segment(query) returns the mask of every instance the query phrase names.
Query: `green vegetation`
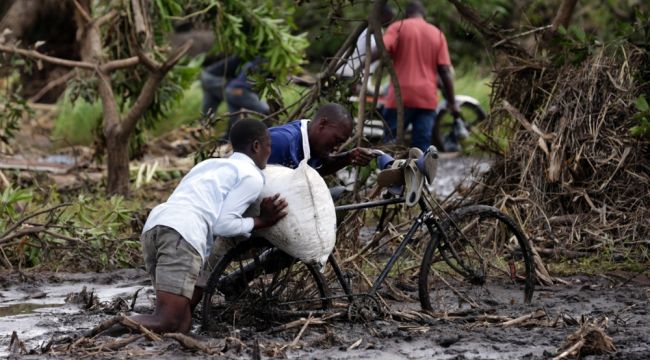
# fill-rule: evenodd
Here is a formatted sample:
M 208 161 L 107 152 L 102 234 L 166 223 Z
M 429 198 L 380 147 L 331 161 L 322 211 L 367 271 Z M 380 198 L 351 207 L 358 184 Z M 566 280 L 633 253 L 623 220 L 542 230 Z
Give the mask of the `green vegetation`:
M 64 96 L 63 100 L 58 103 L 58 113 L 52 135 L 54 141 L 56 141 L 65 146 L 72 145 L 82 145 L 89 146 L 93 143 L 95 130 L 101 124 L 102 108 L 101 103 L 97 101 L 90 103 L 84 99 L 80 99 L 75 102 L 70 101 L 69 96 Z
M 200 83 L 196 80 L 190 87 L 184 90 L 180 98 L 180 100 L 171 105 L 168 113 L 156 125 L 152 130 L 150 135 L 156 137 L 178 128 L 183 125 L 187 125 L 196 124 L 200 117 L 200 113 L 202 101 L 202 92 Z M 225 106 L 223 103 L 221 109 Z
M 18 91 L 7 94 L 6 96 L 0 93 L 0 113 L 0 143 L 8 144 L 11 139 L 13 139 L 14 135 L 19 129 L 19 121 L 25 114 L 29 115 L 33 114 L 31 110 L 24 99 L 18 95 Z
M 582 273 L 595 275 L 613 271 L 628 271 L 640 273 L 648 272 L 648 262 L 650 262 L 650 258 L 647 253 L 641 257 L 628 257 L 620 256 L 616 257 L 606 256 L 600 253 L 594 253 L 589 256 L 576 259 L 562 259 L 546 262 L 549 272 L 557 276 L 568 276 Z
M 467 95 L 475 98 L 479 101 L 482 107 L 487 113 L 489 109 L 490 86 L 491 76 L 487 74 L 485 70 L 482 66 L 474 65 L 470 65 L 466 63 L 461 63 L 456 69 L 454 83 L 455 93 L 458 94 Z
M 638 121 L 638 125 L 633 126 L 630 130 L 630 133 L 635 136 L 641 137 L 646 136 L 646 137 L 650 136 L 650 107 L 645 97 L 641 96 L 636 99 L 635 105 L 637 112 L 633 117 Z
M 28 190 L 8 187 L 0 195 L 0 236 L 5 264 L 26 268 L 43 266 L 47 269 L 73 271 L 102 270 L 136 266 L 140 261 L 139 228 L 133 229 L 131 224 L 139 211 L 140 202 L 132 200 L 127 200 L 120 196 L 107 198 L 90 194 L 66 195 L 49 188 Z M 37 236 L 23 237 L 20 233 L 47 225 L 48 229 Z M 19 221 L 30 225 L 21 229 L 11 226 Z M 44 202 L 48 204 L 48 208 L 43 207 Z

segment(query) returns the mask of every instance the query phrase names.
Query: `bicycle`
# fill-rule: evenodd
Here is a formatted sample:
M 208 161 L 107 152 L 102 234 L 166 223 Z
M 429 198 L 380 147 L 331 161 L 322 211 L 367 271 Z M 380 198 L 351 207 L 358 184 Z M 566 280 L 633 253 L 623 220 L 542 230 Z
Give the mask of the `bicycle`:
M 202 312 L 202 325 L 208 330 L 212 321 L 245 323 L 246 318 L 273 318 L 287 314 L 304 316 L 330 310 L 336 301 L 354 304 L 356 299 L 370 299 L 378 308 L 377 294 L 396 262 L 403 254 L 407 246 L 419 240 L 421 231 L 428 235 L 429 241 L 419 266 L 418 295 L 422 309 L 427 311 L 475 308 L 485 306 L 507 306 L 516 301 L 511 295 L 523 291 L 523 303 L 529 303 L 532 299 L 535 278 L 532 255 L 527 237 L 512 219 L 496 208 L 484 205 L 471 205 L 459 207 L 447 214 L 436 202 L 425 195 L 418 200 L 419 212 L 405 236 L 390 257 L 367 293 L 354 293 L 334 254 L 330 255 L 328 262 L 343 294 L 333 294 L 322 274 L 311 265 L 290 259 L 290 266 L 283 267 L 281 271 L 268 271 L 261 264 L 279 250 L 258 239 L 240 243 L 223 257 L 212 272 L 204 293 Z M 378 229 L 383 228 L 389 206 L 405 203 L 405 198 L 398 195 L 389 195 L 384 199 L 335 207 L 339 212 L 381 207 Z M 220 279 L 229 279 L 228 275 L 237 271 L 249 274 L 239 278 L 240 284 L 227 284 L 244 290 L 230 297 L 220 287 Z M 246 311 L 252 307 L 259 311 Z M 277 261 L 269 262 L 278 266 Z

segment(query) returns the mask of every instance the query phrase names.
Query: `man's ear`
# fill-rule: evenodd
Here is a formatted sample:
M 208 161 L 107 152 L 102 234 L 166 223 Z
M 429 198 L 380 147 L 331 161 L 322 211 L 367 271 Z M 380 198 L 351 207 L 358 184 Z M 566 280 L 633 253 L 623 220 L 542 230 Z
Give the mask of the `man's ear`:
M 324 116 L 319 119 L 319 127 L 322 129 L 328 126 L 330 122 L 330 120 L 325 116 Z
M 251 152 L 254 154 L 256 154 L 260 152 L 261 148 L 261 142 L 258 140 L 254 140 L 251 144 Z

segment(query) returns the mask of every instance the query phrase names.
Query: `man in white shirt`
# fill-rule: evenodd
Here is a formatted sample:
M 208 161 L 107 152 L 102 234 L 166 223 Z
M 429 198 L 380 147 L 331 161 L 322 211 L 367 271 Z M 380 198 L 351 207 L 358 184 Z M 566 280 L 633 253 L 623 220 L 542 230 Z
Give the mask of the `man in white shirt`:
M 364 64 L 366 53 L 372 54 L 376 52 L 376 41 L 374 35 L 368 33 L 368 28 L 366 28 L 358 37 L 355 48 L 343 65 L 336 71 L 337 75 L 346 79 L 352 79 L 356 77 L 362 77 L 362 72 Z M 380 21 L 383 26 L 387 26 L 395 16 L 394 11 L 387 3 L 382 9 Z M 379 64 L 379 61 L 373 61 L 370 67 L 370 74 L 373 74 Z M 367 51 L 366 47 L 367 41 L 367 36 L 370 36 L 370 51 Z
M 173 332 L 188 332 L 191 328 L 191 312 L 201 299 L 202 289 L 196 286 L 199 273 L 210 253 L 215 236 L 228 237 L 238 235 L 249 236 L 252 230 L 273 225 L 286 215 L 287 202 L 278 195 L 262 199 L 260 217 L 246 218 L 241 215 L 259 196 L 264 184 L 264 177 L 261 169 L 265 168 L 271 149 L 271 141 L 266 127 L 261 121 L 242 119 L 231 128 L 230 139 L 234 152 L 228 159 L 210 159 L 197 164 L 183 179 L 166 202 L 155 207 L 151 212 L 145 224 L 141 238 L 146 268 L 151 275 L 156 292 L 156 304 L 154 313 L 150 315 L 134 315 L 133 320 L 158 333 Z

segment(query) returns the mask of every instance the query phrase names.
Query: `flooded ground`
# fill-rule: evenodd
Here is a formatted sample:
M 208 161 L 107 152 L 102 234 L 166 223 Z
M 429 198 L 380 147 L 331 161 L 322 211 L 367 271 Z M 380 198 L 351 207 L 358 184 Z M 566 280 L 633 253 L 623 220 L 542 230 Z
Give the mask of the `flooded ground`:
M 478 310 L 456 314 L 451 313 L 413 318 L 419 308 L 418 302 L 389 302 L 391 310 L 366 321 L 350 321 L 340 318 L 314 322 L 311 326 L 303 323 L 283 331 L 266 330 L 257 332 L 246 328 L 233 328 L 223 323 L 225 335 L 214 338 L 202 332 L 197 319 L 192 335 L 212 351 L 227 358 L 255 358 L 258 352 L 261 357 L 340 359 L 540 359 L 553 357 L 568 336 L 586 322 L 600 322 L 618 350 L 607 356 L 590 356 L 586 358 L 650 359 L 650 279 L 644 275 L 618 272 L 596 276 L 577 275 L 564 279 L 567 284 L 538 287 L 531 305 L 515 304 L 502 309 Z M 152 310 L 153 291 L 144 272 L 140 270 L 124 270 L 103 274 L 34 273 L 27 277 L 16 273 L 4 275 L 0 292 L 0 356 L 10 356 L 9 346 L 13 330 L 24 344 L 25 358 L 40 358 L 42 350 L 50 340 L 85 332 L 120 311 L 147 312 Z M 116 351 L 104 351 L 95 346 L 85 354 L 103 358 L 122 358 L 126 356 L 149 358 L 208 357 L 207 353 L 187 350 L 174 340 L 152 341 L 141 338 Z M 89 299 L 75 299 L 69 293 L 78 293 L 85 287 L 97 297 L 94 308 L 86 309 Z M 105 344 L 129 338 L 132 334 L 125 334 L 120 337 L 100 336 L 94 341 Z M 505 319 L 513 319 L 532 313 L 531 319 L 510 326 L 504 325 Z M 79 358 L 80 352 L 72 353 L 53 353 L 58 358 Z M 272 324 L 277 327 L 290 322 L 289 319 Z M 134 303 L 134 295 L 139 289 L 138 295 Z M 120 308 L 114 304 L 127 304 Z M 417 293 L 413 292 L 411 296 L 416 299 Z
M 555 356 L 568 337 L 584 324 L 597 323 L 613 341 L 617 351 L 609 355 L 585 356 L 589 359 L 650 359 L 650 281 L 648 274 L 608 273 L 597 276 L 574 275 L 553 286 L 537 287 L 532 304 L 526 305 L 515 302 L 506 308 L 478 309 L 472 311 L 439 313 L 434 316 L 420 313 L 416 289 L 405 290 L 409 300 L 387 300 L 390 309 L 363 321 L 340 316 L 322 320 L 329 315 L 318 315 L 308 321 L 292 319 L 277 320 L 261 331 L 224 324 L 219 336 L 202 332 L 197 318 L 191 336 L 201 344 L 204 350 L 188 350 L 188 346 L 170 338 L 154 341 L 133 333 L 114 336 L 103 335 L 80 342 L 80 335 L 119 313 L 146 313 L 153 310 L 154 293 L 148 278 L 142 269 L 129 269 L 114 272 L 77 274 L 28 272 L 0 274 L 0 357 L 43 358 L 45 353 L 50 357 L 67 359 L 136 357 L 148 359 L 203 358 L 263 358 L 274 357 L 300 359 L 544 359 Z M 470 180 L 470 169 L 486 170 L 490 162 L 479 158 L 442 156 L 439 162 L 438 176 L 432 189 L 440 198 L 451 194 L 458 183 Z M 344 307 L 334 310 L 346 312 Z

